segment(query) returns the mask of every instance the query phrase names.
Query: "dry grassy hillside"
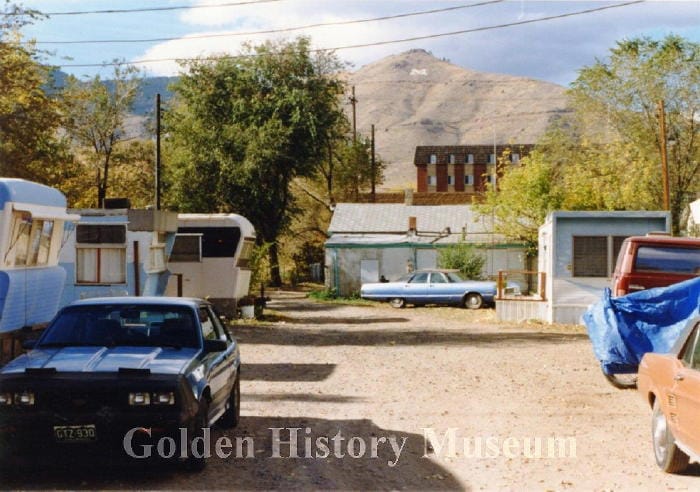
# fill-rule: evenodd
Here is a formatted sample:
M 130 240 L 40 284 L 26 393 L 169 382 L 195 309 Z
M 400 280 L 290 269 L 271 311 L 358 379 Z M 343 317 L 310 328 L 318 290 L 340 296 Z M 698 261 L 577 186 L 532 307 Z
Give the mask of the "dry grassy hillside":
M 494 130 L 497 143 L 535 143 L 552 119 L 566 110 L 565 88 L 554 84 L 522 77 L 478 72 L 462 68 L 436 58 L 424 50 L 412 50 L 365 66 L 348 76 L 348 83 L 356 87 L 358 131 L 369 136 L 371 124 L 375 124 L 377 152 L 388 164 L 383 189 L 402 188 L 415 185 L 414 149 L 418 145 L 493 144 Z

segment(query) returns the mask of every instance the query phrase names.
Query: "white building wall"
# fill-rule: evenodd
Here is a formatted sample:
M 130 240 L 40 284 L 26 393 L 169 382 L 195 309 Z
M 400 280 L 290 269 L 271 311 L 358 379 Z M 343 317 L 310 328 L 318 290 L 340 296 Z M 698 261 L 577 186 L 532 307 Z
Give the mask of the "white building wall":
M 554 212 L 539 229 L 539 250 L 538 269 L 546 273 L 546 290 L 547 304 L 545 321 L 552 323 L 580 324 L 582 315 L 590 305 L 600 300 L 604 289 L 610 286 L 611 277 L 573 277 L 573 236 L 624 236 L 643 235 L 652 231 L 667 231 L 671 224 L 666 212 Z M 611 273 L 616 258 L 609 256 L 609 273 Z
M 337 287 L 339 295 L 347 296 L 359 291 L 361 286 L 361 265 L 363 261 L 372 260 L 378 260 L 378 273 L 393 281 L 407 273 L 410 267 L 414 269 L 425 268 L 436 268 L 439 255 L 437 248 L 416 248 L 409 246 L 375 247 L 334 247 L 326 247 L 326 286 L 332 289 Z M 487 257 L 487 262 L 484 268 L 484 276 L 495 278 L 499 269 L 520 270 L 525 269 L 525 256 L 523 248 L 500 248 L 489 250 L 479 250 Z M 494 276 L 489 275 L 490 270 L 495 272 Z

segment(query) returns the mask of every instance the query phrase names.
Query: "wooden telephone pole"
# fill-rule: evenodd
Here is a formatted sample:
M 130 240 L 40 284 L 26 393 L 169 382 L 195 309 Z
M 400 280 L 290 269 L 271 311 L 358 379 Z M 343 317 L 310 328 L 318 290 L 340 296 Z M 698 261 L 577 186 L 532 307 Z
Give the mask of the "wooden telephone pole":
M 155 210 L 161 210 L 161 96 L 159 92 L 156 96 L 156 143 L 155 184 Z
M 658 103 L 658 107 L 660 130 L 660 144 L 662 173 L 663 195 L 663 204 L 664 210 L 670 210 L 670 201 L 669 182 L 668 165 L 667 140 L 665 118 L 665 110 L 664 101 L 660 100 Z
M 357 139 L 357 135 L 356 114 L 356 106 L 358 101 L 355 95 L 355 86 L 352 86 L 352 94 L 350 98 L 350 102 L 352 105 L 352 121 L 353 139 L 353 143 L 356 143 Z

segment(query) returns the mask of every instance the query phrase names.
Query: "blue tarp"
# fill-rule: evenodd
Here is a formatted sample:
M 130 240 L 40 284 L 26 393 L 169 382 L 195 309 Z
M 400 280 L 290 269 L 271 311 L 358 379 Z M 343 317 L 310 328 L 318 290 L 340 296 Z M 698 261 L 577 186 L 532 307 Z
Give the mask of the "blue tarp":
M 605 289 L 602 300 L 591 306 L 583 316 L 595 354 L 606 374 L 635 373 L 644 354 L 648 352 L 668 353 L 690 318 L 699 314 L 700 308 L 700 277 L 666 287 L 637 292 L 612 299 L 610 289 Z

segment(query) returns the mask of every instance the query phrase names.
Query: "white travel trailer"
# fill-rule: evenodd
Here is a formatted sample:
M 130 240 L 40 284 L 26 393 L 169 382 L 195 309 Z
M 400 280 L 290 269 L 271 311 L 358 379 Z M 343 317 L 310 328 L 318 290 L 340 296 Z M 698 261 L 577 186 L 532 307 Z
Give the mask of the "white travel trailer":
M 255 243 L 255 231 L 252 225 L 246 218 L 236 214 L 178 214 L 178 230 L 168 264 L 171 275 L 165 295 L 208 298 L 224 314 L 233 315 L 240 299 L 248 294 L 251 274 L 249 263 Z

